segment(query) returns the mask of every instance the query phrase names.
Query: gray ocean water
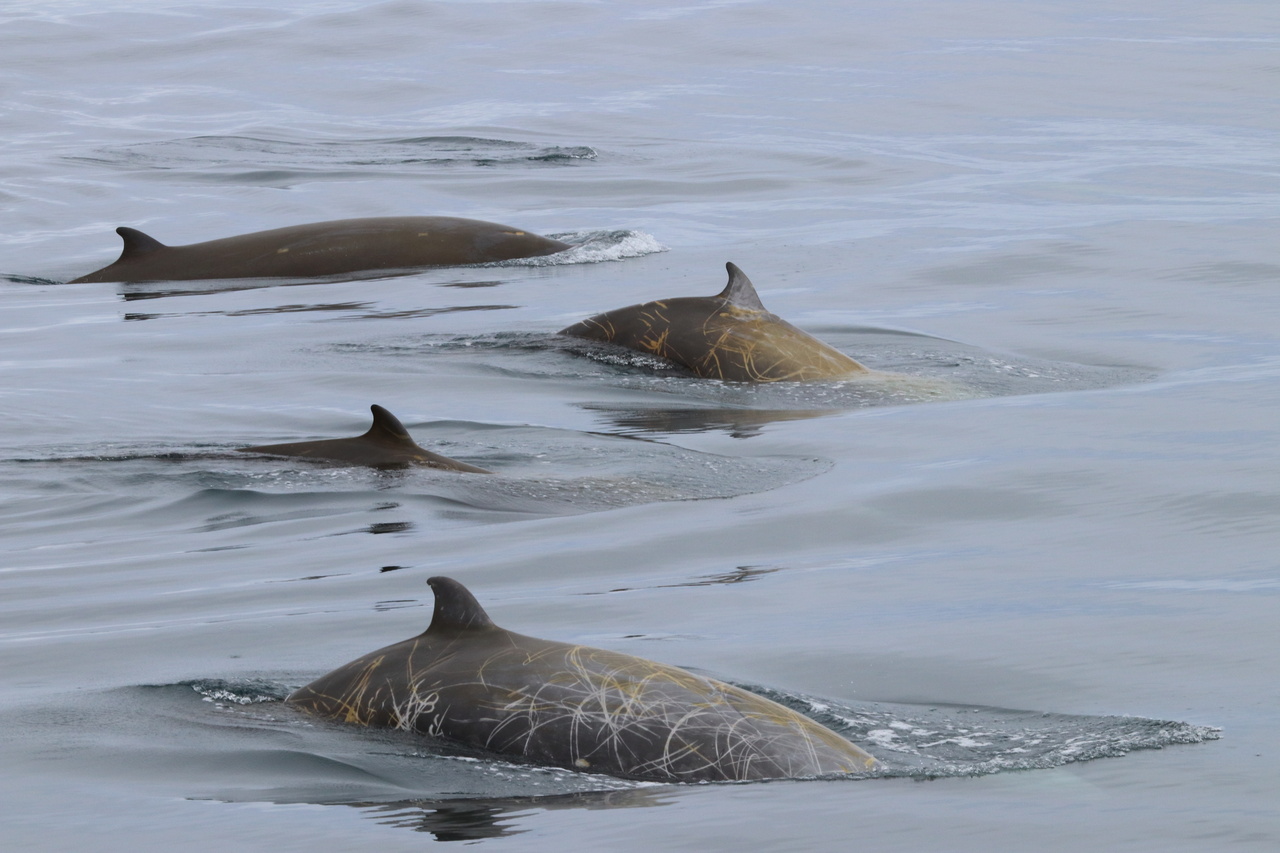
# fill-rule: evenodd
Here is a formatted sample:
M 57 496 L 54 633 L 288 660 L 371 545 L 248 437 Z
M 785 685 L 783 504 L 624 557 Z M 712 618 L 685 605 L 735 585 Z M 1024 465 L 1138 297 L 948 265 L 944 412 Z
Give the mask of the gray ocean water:
M 1273 3 L 998 2 L 469 2 L 13 0 L 0 6 L 0 807 L 6 850 L 409 850 L 461 841 L 502 850 L 1202 851 L 1280 849 L 1280 55 L 1280 8 Z M 841 731 L 884 761 L 873 778 L 724 785 L 648 785 L 451 754 L 419 738 L 314 724 L 279 705 L 286 692 L 353 658 L 426 628 L 437 573 L 466 582 L 501 625 L 526 634 L 617 649 L 713 674 L 775 698 Z M 579 244 L 559 258 L 348 279 L 67 285 L 117 258 L 121 224 L 175 245 L 330 218 L 445 214 L 498 221 Z M 898 380 L 752 387 L 689 378 L 652 361 L 565 343 L 554 331 L 593 313 L 654 298 L 717 293 L 729 260 L 747 271 L 769 309 Z M 356 470 L 237 454 L 236 447 L 362 433 L 374 402 L 395 411 L 422 445 L 499 474 Z

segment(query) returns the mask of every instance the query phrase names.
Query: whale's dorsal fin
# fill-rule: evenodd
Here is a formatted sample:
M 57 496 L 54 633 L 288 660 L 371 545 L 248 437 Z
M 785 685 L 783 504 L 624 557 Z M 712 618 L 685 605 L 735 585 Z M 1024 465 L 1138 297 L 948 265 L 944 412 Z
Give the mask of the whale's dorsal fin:
M 408 431 L 395 415 L 379 405 L 373 404 L 370 409 L 373 415 L 373 422 L 370 428 L 362 437 L 387 443 L 416 445 Z
M 729 275 L 728 284 L 718 296 L 736 306 L 742 308 L 762 311 L 766 310 L 760 300 L 750 279 L 734 264 L 730 262 L 725 264 Z
M 427 579 L 435 595 L 434 613 L 427 634 L 444 634 L 467 630 L 497 628 L 471 592 L 459 582 L 450 578 L 438 576 Z
M 121 226 L 116 229 L 117 233 L 123 238 L 124 246 L 120 260 L 130 260 L 168 247 L 150 236 L 136 229 Z

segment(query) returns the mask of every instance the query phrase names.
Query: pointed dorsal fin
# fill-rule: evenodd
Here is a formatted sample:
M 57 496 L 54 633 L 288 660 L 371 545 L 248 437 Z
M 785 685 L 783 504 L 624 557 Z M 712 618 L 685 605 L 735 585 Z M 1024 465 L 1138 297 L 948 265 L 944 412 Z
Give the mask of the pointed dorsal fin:
M 129 260 L 159 250 L 167 248 L 164 244 L 139 230 L 123 226 L 115 229 L 124 241 L 124 246 L 120 260 Z
M 464 630 L 477 630 L 497 627 L 492 621 L 471 592 L 459 582 L 450 578 L 438 576 L 427 579 L 435 595 L 435 601 L 432 621 L 426 633 L 430 634 L 451 633 Z
M 416 446 L 410 434 L 396 416 L 381 406 L 375 404 L 370 407 L 373 415 L 373 424 L 363 437 L 367 438 L 396 443 L 406 443 Z
M 766 310 L 760 300 L 750 279 L 734 264 L 730 262 L 725 264 L 729 275 L 728 284 L 718 296 L 736 306 L 741 308 L 762 311 Z

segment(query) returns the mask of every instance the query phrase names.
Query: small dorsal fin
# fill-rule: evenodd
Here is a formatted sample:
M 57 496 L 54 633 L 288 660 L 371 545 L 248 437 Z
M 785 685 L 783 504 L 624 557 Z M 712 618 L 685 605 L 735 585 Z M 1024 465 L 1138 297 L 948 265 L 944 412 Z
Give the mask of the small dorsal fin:
M 375 404 L 370 407 L 373 415 L 373 423 L 364 437 L 367 438 L 398 443 L 407 443 L 416 446 L 410 434 L 396 416 L 381 406 Z
M 471 592 L 459 582 L 450 578 L 438 576 L 428 579 L 427 583 L 431 586 L 435 596 L 435 601 L 432 621 L 426 633 L 452 633 L 457 631 L 497 628 Z
M 116 229 L 117 233 L 123 238 L 124 246 L 120 260 L 127 260 L 159 250 L 167 248 L 164 244 L 139 230 L 123 226 Z
M 736 306 L 742 308 L 762 311 L 766 310 L 758 296 L 750 279 L 734 263 L 730 262 L 725 264 L 729 275 L 728 284 L 718 296 Z

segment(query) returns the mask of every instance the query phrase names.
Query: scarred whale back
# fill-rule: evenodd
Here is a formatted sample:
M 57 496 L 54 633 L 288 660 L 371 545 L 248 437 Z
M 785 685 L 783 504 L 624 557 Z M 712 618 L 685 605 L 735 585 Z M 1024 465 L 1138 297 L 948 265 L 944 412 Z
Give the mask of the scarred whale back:
M 840 378 L 870 372 L 856 361 L 766 310 L 749 279 L 734 264 L 728 263 L 729 282 L 721 293 L 711 297 L 680 297 L 637 304 L 599 314 L 559 331 L 563 335 L 611 343 L 669 360 L 704 378 L 749 382 L 800 381 Z
M 496 627 L 464 586 L 447 578 L 431 578 L 437 605 L 430 629 L 418 636 L 368 654 L 294 692 L 286 702 L 311 714 L 348 723 L 412 731 L 536 763 L 652 781 L 675 782 L 750 780 L 864 772 L 875 768 L 875 759 L 836 733 L 783 706 L 736 687 L 671 666 L 607 650 L 528 637 Z

